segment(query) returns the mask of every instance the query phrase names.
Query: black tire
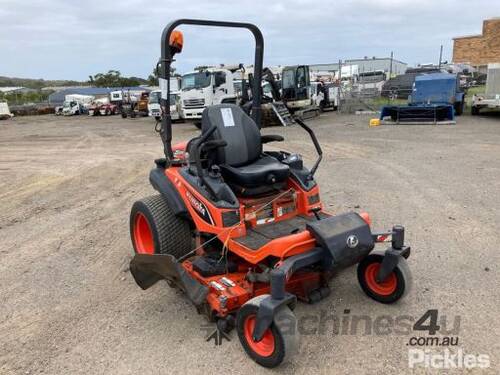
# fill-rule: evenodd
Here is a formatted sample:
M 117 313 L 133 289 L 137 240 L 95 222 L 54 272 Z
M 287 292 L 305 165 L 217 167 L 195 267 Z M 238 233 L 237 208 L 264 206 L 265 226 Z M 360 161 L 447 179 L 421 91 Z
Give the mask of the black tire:
M 455 105 L 455 114 L 458 116 L 462 115 L 464 110 L 464 101 L 462 101 L 457 104 L 456 102 Z
M 471 109 L 471 115 L 479 115 L 479 107 L 475 106 L 472 106 Z
M 155 195 L 137 201 L 133 204 L 130 216 L 130 233 L 135 253 L 164 254 L 169 254 L 178 259 L 191 251 L 193 247 L 193 242 L 189 223 L 185 220 L 175 216 L 165 200 L 161 195 Z M 149 234 L 146 232 L 149 228 Z
M 386 281 L 382 283 L 378 283 L 374 280 L 374 276 L 378 270 L 383 259 L 383 255 L 379 254 L 370 254 L 359 263 L 357 269 L 357 274 L 359 283 L 362 289 L 368 296 L 376 301 L 387 304 L 393 303 L 404 297 L 411 288 L 412 284 L 412 276 L 406 259 L 400 258 L 398 264 Z
M 196 128 L 200 129 L 202 128 L 202 124 L 201 121 L 195 121 L 193 122 L 196 127 Z
M 127 119 L 127 113 L 123 111 L 121 114 L 121 117 L 125 119 L 126 117 Z
M 273 350 L 267 355 L 261 355 L 255 351 L 255 342 L 249 336 L 250 321 L 256 317 L 261 301 L 269 295 L 261 295 L 246 302 L 240 309 L 237 314 L 236 327 L 239 339 L 246 353 L 256 362 L 265 367 L 272 368 L 277 366 L 286 361 L 290 360 L 297 351 L 299 342 L 299 334 L 296 317 L 287 305 L 279 308 L 274 317 L 273 322 L 264 337 L 259 343 L 267 340 L 268 344 L 272 337 L 273 343 L 268 345 Z

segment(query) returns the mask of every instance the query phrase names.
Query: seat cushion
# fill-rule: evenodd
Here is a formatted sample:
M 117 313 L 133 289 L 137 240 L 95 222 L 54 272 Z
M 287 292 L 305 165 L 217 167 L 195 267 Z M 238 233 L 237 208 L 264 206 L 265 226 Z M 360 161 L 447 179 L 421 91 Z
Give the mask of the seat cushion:
M 229 183 L 233 183 L 242 187 L 254 187 L 269 184 L 278 183 L 284 181 L 288 178 L 290 172 L 288 166 L 280 162 L 275 158 L 267 155 L 264 155 L 253 162 L 243 166 L 235 167 L 227 165 L 220 165 L 221 171 L 223 176 Z

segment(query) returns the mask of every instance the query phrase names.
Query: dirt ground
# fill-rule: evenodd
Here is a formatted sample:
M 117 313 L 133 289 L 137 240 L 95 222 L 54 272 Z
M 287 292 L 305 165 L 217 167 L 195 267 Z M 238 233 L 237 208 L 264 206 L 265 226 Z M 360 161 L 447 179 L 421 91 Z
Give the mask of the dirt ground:
M 86 374 L 275 373 L 398 374 L 408 372 L 409 340 L 412 336 L 425 336 L 426 332 L 385 333 L 361 330 L 337 332 L 330 328 L 314 330 L 318 316 L 366 316 L 373 321 L 381 317 L 410 316 L 412 323 L 430 309 L 438 309 L 440 319 L 445 315 L 448 329 L 458 316 L 461 324 L 450 336 L 460 337 L 458 346 L 450 350 L 489 355 L 491 365 L 485 372 L 499 373 L 500 347 L 500 250 L 500 117 L 460 117 L 456 126 L 392 126 L 368 127 L 368 117 L 331 113 L 309 122 L 316 132 L 326 155 L 317 174 L 325 207 L 334 212 L 368 211 L 376 228 L 387 229 L 397 222 L 405 225 L 412 254 L 409 260 L 415 284 L 407 298 L 394 305 L 381 305 L 367 298 L 358 287 L 355 268 L 346 270 L 331 282 L 332 296 L 314 305 L 299 304 L 295 314 L 307 325 L 297 358 L 275 370 L 265 370 L 246 358 L 234 330 L 221 347 L 205 341 L 204 320 L 184 297 L 162 282 L 145 292 L 135 285 L 127 266 L 133 252 L 129 237 L 129 209 L 135 200 L 154 193 L 148 182 L 149 171 L 163 150 L 151 119 L 137 119 L 39 116 L 0 121 L 0 374 Z M 298 127 L 264 129 L 265 133 L 284 134 L 283 149 L 303 154 L 310 166 L 315 156 L 307 135 Z M 174 140 L 185 140 L 197 133 L 192 124 L 175 124 Z M 429 353 L 443 353 L 444 347 L 423 346 Z M 429 372 L 421 366 L 416 372 Z

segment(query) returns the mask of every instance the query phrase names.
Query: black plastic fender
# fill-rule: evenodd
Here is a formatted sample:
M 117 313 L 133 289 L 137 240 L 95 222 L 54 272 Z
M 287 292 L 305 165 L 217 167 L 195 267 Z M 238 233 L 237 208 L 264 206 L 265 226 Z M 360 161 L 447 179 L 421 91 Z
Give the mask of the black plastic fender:
M 170 208 L 176 216 L 189 216 L 188 211 L 184 203 L 184 202 L 175 188 L 168 178 L 165 175 L 165 170 L 160 167 L 156 167 L 151 170 L 149 178 L 150 182 L 154 189 L 160 193 L 165 199 Z
M 270 295 L 263 299 L 259 305 L 259 308 L 257 312 L 256 321 L 255 327 L 253 333 L 253 339 L 258 342 L 262 339 L 265 332 L 271 325 L 273 321 L 276 314 L 280 307 L 288 305 L 289 306 L 293 306 L 296 302 L 296 297 L 290 293 L 286 293 L 283 298 L 279 299 L 274 298 Z
M 408 258 L 411 250 L 410 247 L 403 247 L 399 249 L 392 248 L 387 249 L 383 254 L 383 259 L 379 270 L 376 277 L 376 281 L 380 283 L 385 281 L 388 276 L 392 273 L 397 266 L 399 262 L 400 258 L 405 257 L 403 258 Z
M 256 317 L 256 321 L 253 333 L 253 337 L 255 341 L 260 341 L 268 327 L 270 327 L 277 312 L 282 306 L 287 305 L 293 309 L 296 303 L 296 296 L 285 291 L 286 280 L 290 278 L 294 272 L 302 268 L 315 264 L 324 262 L 326 252 L 323 248 L 317 247 L 307 252 L 295 255 L 285 259 L 281 264 L 272 270 L 270 284 L 271 294 L 261 301 Z

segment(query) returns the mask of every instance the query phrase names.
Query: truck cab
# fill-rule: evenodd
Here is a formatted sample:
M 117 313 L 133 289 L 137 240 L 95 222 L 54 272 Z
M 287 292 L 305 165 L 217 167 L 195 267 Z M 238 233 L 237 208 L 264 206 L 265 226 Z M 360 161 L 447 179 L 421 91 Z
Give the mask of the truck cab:
M 148 106 L 148 115 L 155 118 L 158 122 L 161 118 L 161 90 L 155 90 L 150 93 L 149 97 Z M 170 112 L 172 120 L 180 120 L 180 115 L 178 110 L 179 98 L 179 92 L 171 92 L 169 96 L 170 106 Z
M 224 103 L 236 103 L 237 99 L 237 94 L 235 88 L 234 81 L 239 78 L 235 73 L 228 69 L 222 68 L 207 68 L 182 75 L 180 96 L 181 112 L 182 118 L 186 119 L 201 120 L 203 110 L 209 106 Z
M 81 114 L 82 112 L 80 104 L 77 101 L 73 100 L 65 100 L 63 103 L 62 113 L 66 116 L 75 115 Z

